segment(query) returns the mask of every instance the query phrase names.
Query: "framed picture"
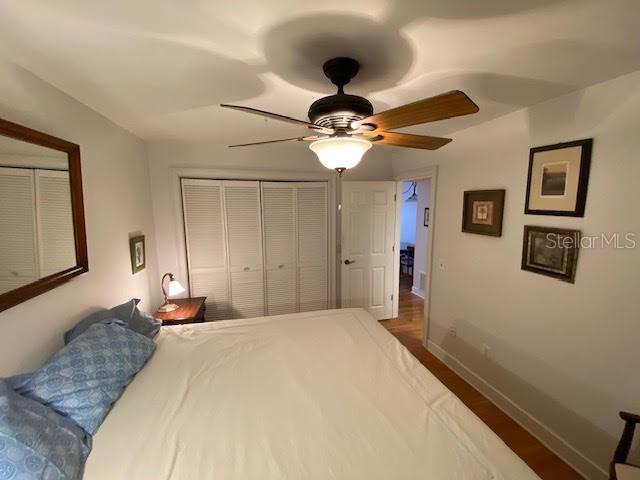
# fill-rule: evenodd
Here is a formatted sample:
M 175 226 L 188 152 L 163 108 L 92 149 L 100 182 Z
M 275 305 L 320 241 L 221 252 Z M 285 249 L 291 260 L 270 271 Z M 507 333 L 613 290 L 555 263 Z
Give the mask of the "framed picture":
M 524 226 L 522 261 L 521 269 L 549 276 L 570 283 L 574 283 L 581 235 L 580 230 L 574 230 L 535 226 Z
M 139 236 L 133 237 L 129 239 L 130 247 L 130 253 L 131 259 L 132 273 L 134 274 L 144 269 L 146 265 L 146 261 L 145 238 L 143 234 Z
M 488 190 L 464 191 L 462 231 L 465 232 L 499 237 L 502 233 L 502 226 L 505 195 L 505 189 L 501 190 Z
M 525 204 L 525 214 L 568 216 L 583 217 L 585 209 L 593 139 L 585 139 L 571 142 L 534 148 L 530 150 L 526 197 Z
M 425 208 L 424 211 L 424 218 L 423 225 L 428 228 L 430 216 L 430 210 L 429 208 Z

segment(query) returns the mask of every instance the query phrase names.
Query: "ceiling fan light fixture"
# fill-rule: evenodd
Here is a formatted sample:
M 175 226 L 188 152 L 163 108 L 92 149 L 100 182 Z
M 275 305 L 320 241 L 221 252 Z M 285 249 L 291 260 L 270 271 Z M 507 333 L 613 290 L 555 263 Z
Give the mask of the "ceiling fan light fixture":
M 354 168 L 361 160 L 365 152 L 371 148 L 372 143 L 365 139 L 354 137 L 333 137 L 315 141 L 308 146 L 317 156 L 320 162 L 327 168 L 340 171 L 341 170 Z

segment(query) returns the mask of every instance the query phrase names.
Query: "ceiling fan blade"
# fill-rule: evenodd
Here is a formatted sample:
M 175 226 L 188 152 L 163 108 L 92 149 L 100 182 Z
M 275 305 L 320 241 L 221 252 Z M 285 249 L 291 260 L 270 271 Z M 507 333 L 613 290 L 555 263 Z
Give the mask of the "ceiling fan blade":
M 366 124 L 373 125 L 375 131 L 395 129 L 475 113 L 479 111 L 478 106 L 463 92 L 456 90 L 378 113 L 352 124 L 352 128 L 357 128 Z
M 369 132 L 364 134 L 369 140 L 375 144 L 381 144 L 412 148 L 424 149 L 429 150 L 434 150 L 438 149 L 452 141 L 452 139 L 439 137 L 416 135 L 383 131 L 377 132 Z
M 319 132 L 328 134 L 335 133 L 333 129 L 328 128 L 305 121 L 282 115 L 249 107 L 243 106 L 224 104 L 220 104 L 221 107 L 237 110 L 281 121 L 306 127 Z
M 304 137 L 294 137 L 290 138 L 273 140 L 254 142 L 250 143 L 229 145 L 229 148 L 259 145 L 275 143 L 283 142 L 296 141 L 313 141 L 321 139 L 326 138 L 326 136 L 308 136 Z

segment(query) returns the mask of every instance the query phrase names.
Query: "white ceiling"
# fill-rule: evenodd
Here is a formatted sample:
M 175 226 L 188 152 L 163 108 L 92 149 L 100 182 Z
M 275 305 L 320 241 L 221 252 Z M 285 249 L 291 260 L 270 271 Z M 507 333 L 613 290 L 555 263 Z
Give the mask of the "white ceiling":
M 346 91 L 367 96 L 378 111 L 453 89 L 462 89 L 481 107 L 478 115 L 406 129 L 414 133 L 446 134 L 512 111 L 640 68 L 640 0 L 425 0 L 403 1 L 375 0 L 325 0 L 318 2 L 291 0 L 208 1 L 202 0 L 114 0 L 107 2 L 80 0 L 21 0 L 0 2 L 0 54 L 145 139 L 222 143 L 260 140 L 298 135 L 298 127 L 218 108 L 220 102 L 248 105 L 303 119 L 312 100 L 335 91 L 320 69 L 323 61 L 334 56 L 353 56 L 362 63 L 361 73 Z

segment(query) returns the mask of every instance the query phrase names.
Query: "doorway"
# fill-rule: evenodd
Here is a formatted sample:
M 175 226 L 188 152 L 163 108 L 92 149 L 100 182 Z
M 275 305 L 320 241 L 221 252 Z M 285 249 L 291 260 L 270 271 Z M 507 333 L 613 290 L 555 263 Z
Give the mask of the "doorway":
M 431 178 L 402 181 L 400 185 L 400 205 L 398 205 L 400 226 L 399 251 L 398 313 L 397 318 L 407 333 L 415 335 L 416 339 L 423 339 L 423 334 L 426 293 L 428 289 L 429 273 L 430 269 L 428 252 L 429 248 L 429 232 L 431 216 Z

